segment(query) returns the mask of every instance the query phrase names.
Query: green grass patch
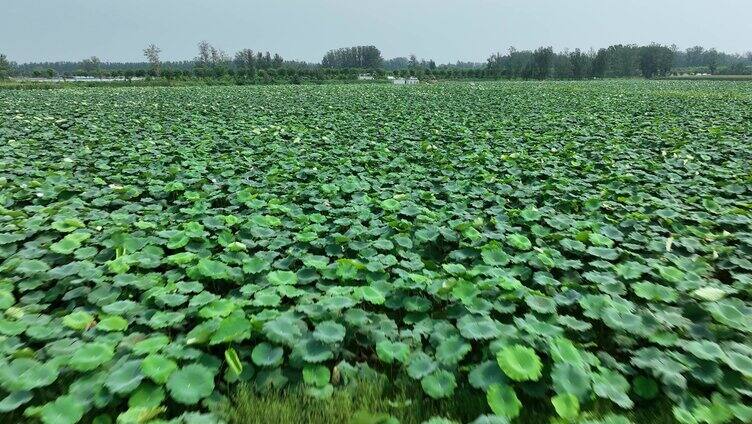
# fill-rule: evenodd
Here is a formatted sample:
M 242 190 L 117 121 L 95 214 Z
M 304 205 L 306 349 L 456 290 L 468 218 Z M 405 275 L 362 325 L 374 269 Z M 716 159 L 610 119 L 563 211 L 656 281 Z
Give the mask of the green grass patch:
M 436 400 L 424 396 L 420 386 L 406 378 L 400 378 L 392 382 L 384 376 L 371 381 L 357 380 L 346 386 L 338 387 L 328 399 L 319 399 L 309 396 L 301 386 L 289 387 L 282 390 L 260 393 L 247 385 L 239 386 L 229 404 L 225 405 L 224 415 L 231 424 L 294 423 L 322 424 L 337 423 L 374 424 L 396 422 L 403 424 L 419 424 L 438 416 L 459 423 L 470 423 L 482 415 L 492 415 L 486 401 L 485 393 L 468 387 L 459 388 L 451 398 Z M 663 401 L 637 407 L 624 415 L 635 423 L 646 424 L 676 424 L 669 404 Z M 522 416 L 509 422 L 519 424 L 558 423 L 555 411 L 546 399 L 523 399 Z M 620 413 L 604 402 L 597 402 L 592 406 L 592 411 L 579 417 L 586 422 L 590 420 L 595 422 L 616 413 Z

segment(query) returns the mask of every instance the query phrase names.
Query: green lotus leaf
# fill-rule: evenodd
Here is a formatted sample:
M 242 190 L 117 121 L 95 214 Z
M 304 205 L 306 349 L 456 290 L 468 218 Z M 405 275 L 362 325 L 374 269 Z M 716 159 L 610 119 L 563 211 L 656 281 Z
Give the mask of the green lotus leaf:
M 631 286 L 635 294 L 640 297 L 651 301 L 662 302 L 675 302 L 678 298 L 678 292 L 673 288 L 647 282 L 639 282 L 641 283 L 636 283 Z
M 453 374 L 444 370 L 438 370 L 421 379 L 421 385 L 425 393 L 434 399 L 446 398 L 453 393 L 457 385 Z
M 469 424 L 510 424 L 510 421 L 505 417 L 500 416 L 496 415 L 480 415 Z
M 465 267 L 461 264 L 449 263 L 451 264 L 446 264 L 442 265 L 443 269 L 449 273 L 453 275 L 461 275 L 466 273 L 467 271 Z
M 284 352 L 282 348 L 264 342 L 255 346 L 252 352 L 252 360 L 255 365 L 263 367 L 275 367 L 281 364 L 284 356 Z
M 301 328 L 294 323 L 296 322 L 291 319 L 286 317 L 282 317 L 269 321 L 263 325 L 263 331 L 265 336 L 272 342 L 289 346 L 293 346 L 298 342 L 302 335 Z
M 30 391 L 16 391 L 10 393 L 1 400 L 0 401 L 0 412 L 5 413 L 17 410 L 18 408 L 32 400 L 33 396 Z
M 333 321 L 325 321 L 316 325 L 314 332 L 312 333 L 314 338 L 325 343 L 336 343 L 342 341 L 345 336 L 345 327 Z
M 472 346 L 461 338 L 456 336 L 454 336 L 441 341 L 436 349 L 436 358 L 441 364 L 448 365 L 453 365 L 459 362 L 472 350 Z
M 390 364 L 396 362 L 405 363 L 409 360 L 410 350 L 407 344 L 400 342 L 393 342 L 386 340 L 376 343 L 376 352 L 380 360 Z
M 303 379 L 306 384 L 321 388 L 327 385 L 330 381 L 331 373 L 327 367 L 322 365 L 306 365 L 303 369 L 302 373 L 303 375 Z
M 437 364 L 432 358 L 422 351 L 419 351 L 412 354 L 407 365 L 407 372 L 410 377 L 416 380 L 419 380 L 435 371 L 437 368 Z
M 59 397 L 53 401 L 49 402 L 42 406 L 39 412 L 39 416 L 43 424 L 74 424 L 79 422 L 82 418 L 85 411 L 81 402 L 73 396 L 67 395 Z
M 116 394 L 126 394 L 131 392 L 137 388 L 143 379 L 143 375 L 141 371 L 141 360 L 132 360 L 123 363 L 116 367 L 108 374 L 105 385 L 110 391 Z
M 530 240 L 524 235 L 520 234 L 510 234 L 506 239 L 507 243 L 511 246 L 518 250 L 525 251 L 532 249 L 532 244 Z
M 597 396 L 604 398 L 608 398 L 618 405 L 623 408 L 630 409 L 634 405 L 633 401 L 629 398 L 628 393 L 630 387 L 629 383 L 622 375 L 615 371 L 605 369 L 598 373 L 592 374 L 593 390 Z
M 588 240 L 595 246 L 605 247 L 610 248 L 614 246 L 614 241 L 607 237 L 601 234 L 595 233 L 589 233 Z
M 591 387 L 591 380 L 590 375 L 586 370 L 579 366 L 568 363 L 557 363 L 551 372 L 551 376 L 554 389 L 558 394 L 572 394 L 576 396 L 580 399 L 586 399 Z
M 121 332 L 127 329 L 128 325 L 128 321 L 120 316 L 110 316 L 102 319 L 97 323 L 96 328 L 99 330 L 110 332 Z
M 81 243 L 90 237 L 91 237 L 91 234 L 82 232 L 75 232 L 67 235 L 61 240 L 50 245 L 50 250 L 56 253 L 63 254 L 71 254 L 77 249 L 81 247 Z
M 209 344 L 213 345 L 222 343 L 237 342 L 250 338 L 251 334 L 251 322 L 242 315 L 233 313 L 221 321 L 216 331 L 211 337 Z
M 615 268 L 617 275 L 624 279 L 629 280 L 635 280 L 641 277 L 643 274 L 648 272 L 650 268 L 637 262 L 632 261 L 629 261 L 618 264 Z
M 231 270 L 225 263 L 205 258 L 201 258 L 198 262 L 192 269 L 197 274 L 208 279 L 219 280 L 229 279 L 231 274 Z
M 174 361 L 163 355 L 157 354 L 150 354 L 142 360 L 141 365 L 142 373 L 153 381 L 158 384 L 165 384 L 171 375 L 178 367 Z
M 81 220 L 74 218 L 64 218 L 66 219 L 56 220 L 51 224 L 52 228 L 60 232 L 68 233 L 80 228 L 84 228 L 85 224 Z
M 492 266 L 498 266 L 502 267 L 508 264 L 510 259 L 508 254 L 497 244 L 489 244 L 482 250 L 481 255 L 485 264 Z
M 507 418 L 516 418 L 520 413 L 522 406 L 513 388 L 505 384 L 493 384 L 488 389 L 486 394 L 488 404 L 493 412 L 497 415 Z
M 295 273 L 290 271 L 273 271 L 267 274 L 267 279 L 271 285 L 277 286 L 284 285 L 294 285 L 297 283 L 298 279 Z
M 615 249 L 611 248 L 599 247 L 589 247 L 586 252 L 596 257 L 610 261 L 616 260 L 619 256 L 619 252 Z
M 132 351 L 137 355 L 154 353 L 159 351 L 166 346 L 167 346 L 170 340 L 166 335 L 158 334 L 153 336 L 146 338 L 138 342 L 132 346 Z
M 187 265 L 192 263 L 197 257 L 196 253 L 190 252 L 181 252 L 179 253 L 175 254 L 165 257 L 167 263 L 178 265 Z
M 679 345 L 681 348 L 700 359 L 711 361 L 715 361 L 718 359 L 723 359 L 725 355 L 722 349 L 717 343 L 707 340 L 697 341 L 694 340 L 690 341 L 682 341 Z
M 503 372 L 511 379 L 515 381 L 522 381 L 531 380 L 536 381 L 540 378 L 543 365 L 540 359 L 533 349 L 519 345 L 512 345 L 505 347 L 497 353 L 496 357 L 499 365 Z
M 69 361 L 69 366 L 78 371 L 90 371 L 111 360 L 114 356 L 114 348 L 110 345 L 103 343 L 93 342 L 95 343 L 87 343 L 77 349 Z
M 77 311 L 69 314 L 63 317 L 63 324 L 72 329 L 77 330 L 84 330 L 90 327 L 94 322 L 94 318 L 91 314 L 81 311 Z
M 198 364 L 189 364 L 171 374 L 166 384 L 171 397 L 178 402 L 187 405 L 193 405 L 197 403 L 202 399 L 211 395 L 214 390 L 214 375 L 209 369 L 202 365 Z
M 501 370 L 497 362 L 497 361 L 488 360 L 477 365 L 468 373 L 468 379 L 471 386 L 477 389 L 486 391 L 492 385 L 502 383 L 506 384 L 508 380 L 505 374 Z
M 401 206 L 400 202 L 394 199 L 389 199 L 382 201 L 381 204 L 382 209 L 389 211 L 394 211 L 399 210 Z
M 533 295 L 529 295 L 525 297 L 525 301 L 530 308 L 534 311 L 543 314 L 550 314 L 555 313 L 556 309 L 556 302 L 551 298 L 545 296 Z
M 722 299 L 726 296 L 726 292 L 719 288 L 708 286 L 696 289 L 692 293 L 692 295 L 706 301 L 714 302 Z
M 360 298 L 361 297 L 368 302 L 376 305 L 380 305 L 384 303 L 386 299 L 384 295 L 377 289 L 373 287 L 369 286 L 359 287 Z
M 731 368 L 741 373 L 748 378 L 752 378 L 752 356 L 744 355 L 738 352 L 726 352 L 725 359 L 726 364 Z
M 654 379 L 642 376 L 638 376 L 634 378 L 632 385 L 634 392 L 639 396 L 644 399 L 648 399 L 648 400 L 656 398 L 660 391 L 658 385 Z
M 50 268 L 48 264 L 40 260 L 30 259 L 24 259 L 16 266 L 15 271 L 28 276 L 43 273 L 49 270 Z
M 131 394 L 128 400 L 128 404 L 129 408 L 152 408 L 159 407 L 166 397 L 164 389 L 160 386 L 155 385 L 147 382 L 142 384 L 133 392 Z
M 457 321 L 457 326 L 462 336 L 467 339 L 474 340 L 483 340 L 492 339 L 498 337 L 501 333 L 498 322 L 486 316 L 465 315 Z
M 580 406 L 579 401 L 577 396 L 570 394 L 559 394 L 551 399 L 551 401 L 557 414 L 566 420 L 574 420 L 579 414 Z
M 58 378 L 59 373 L 57 368 L 50 363 L 43 363 L 33 359 L 27 358 L 17 358 L 12 360 L 9 364 L 5 363 L 0 363 L 0 385 L 9 392 L 26 391 L 50 385 Z
M 256 255 L 248 259 L 243 262 L 243 272 L 251 274 L 257 274 L 270 269 L 271 261 L 267 257 Z

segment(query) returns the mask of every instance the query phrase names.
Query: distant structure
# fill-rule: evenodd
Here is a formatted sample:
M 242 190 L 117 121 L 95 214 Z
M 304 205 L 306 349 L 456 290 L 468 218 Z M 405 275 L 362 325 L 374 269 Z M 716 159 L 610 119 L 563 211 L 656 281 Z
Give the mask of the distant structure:
M 418 78 L 414 77 L 410 77 L 406 79 L 404 78 L 396 78 L 392 80 L 393 83 L 397 85 L 409 85 L 418 84 L 419 82 Z
M 374 76 L 372 74 L 368 74 L 367 73 L 363 74 L 359 74 L 358 76 L 358 80 L 374 80 Z

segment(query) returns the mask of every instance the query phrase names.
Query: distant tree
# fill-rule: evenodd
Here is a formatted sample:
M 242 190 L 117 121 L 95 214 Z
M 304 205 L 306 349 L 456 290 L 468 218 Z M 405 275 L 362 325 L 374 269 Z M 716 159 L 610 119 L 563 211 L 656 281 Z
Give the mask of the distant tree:
M 89 58 L 83 59 L 81 62 L 81 68 L 86 75 L 95 75 L 99 74 L 101 65 L 100 59 L 96 56 L 92 56 Z
M 717 49 L 713 48 L 704 52 L 703 57 L 704 66 L 707 66 L 711 74 L 715 74 L 717 72 L 719 55 Z
M 149 63 L 151 67 L 152 72 L 157 76 L 159 76 L 161 71 L 161 64 L 160 57 L 161 49 L 154 44 L 150 44 L 146 49 L 144 49 L 143 53 Z
M 685 62 L 681 65 L 692 67 L 704 66 L 704 62 L 705 50 L 702 46 L 696 46 L 686 49 L 685 54 Z
M 415 54 L 411 54 L 409 57 L 408 68 L 410 69 L 414 69 L 418 68 L 419 64 L 417 57 Z
M 533 53 L 532 60 L 530 64 L 532 68 L 531 73 L 532 77 L 539 80 L 546 79 L 550 75 L 552 63 L 554 56 L 553 47 L 540 47 Z
M 273 68 L 278 69 L 282 68 L 283 64 L 284 64 L 284 60 L 279 54 L 275 54 L 272 60 L 272 64 Z
M 218 48 L 212 46 L 210 49 L 211 61 L 212 65 L 216 67 L 216 66 L 220 66 L 229 62 L 230 58 L 228 54 L 224 51 Z
M 381 68 L 384 63 L 380 50 L 374 46 L 357 46 L 353 47 L 343 48 L 328 51 L 323 58 L 321 63 L 324 68 L 349 69 L 376 69 Z
M 211 52 L 213 48 L 208 41 L 203 40 L 198 43 L 198 54 L 195 60 L 197 68 L 203 68 L 205 69 L 210 67 L 212 61 L 212 57 Z
M 651 78 L 657 75 L 664 76 L 668 74 L 672 68 L 675 51 L 670 48 L 656 44 L 653 44 L 641 47 L 639 53 L 639 65 L 642 75 L 646 78 Z
M 745 56 L 746 60 L 752 64 L 752 51 L 749 51 L 745 53 Z
M 252 71 L 256 69 L 256 59 L 253 50 L 249 49 L 244 49 L 239 51 L 235 54 L 234 63 L 236 68 L 244 71 L 247 73 Z
M 582 53 L 580 49 L 576 49 L 569 54 L 569 60 L 571 64 L 572 76 L 575 79 L 581 79 L 585 78 L 588 74 L 590 70 L 591 64 L 591 58 L 587 55 Z
M 568 79 L 573 78 L 574 74 L 573 66 L 570 58 L 570 54 L 566 51 L 561 54 L 554 54 L 552 62 L 553 62 L 554 77 L 558 79 Z
M 605 76 L 606 71 L 608 67 L 608 52 L 605 48 L 600 48 L 593 59 L 591 70 L 591 76 L 601 78 Z
M 10 76 L 12 68 L 11 64 L 8 60 L 5 54 L 0 54 L 0 78 L 6 78 Z

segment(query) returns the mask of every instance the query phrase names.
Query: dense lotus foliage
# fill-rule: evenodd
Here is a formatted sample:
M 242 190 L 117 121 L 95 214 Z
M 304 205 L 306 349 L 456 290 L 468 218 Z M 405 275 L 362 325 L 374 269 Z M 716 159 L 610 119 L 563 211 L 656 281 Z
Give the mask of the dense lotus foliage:
M 563 422 L 606 422 L 587 413 L 596 402 L 610 404 L 616 413 L 607 422 L 629 422 L 617 413 L 653 402 L 666 401 L 680 423 L 752 421 L 752 85 L 741 83 L 613 82 L 448 84 L 408 87 L 379 86 L 147 88 L 0 92 L 0 410 L 46 423 L 167 421 L 205 424 L 219 418 L 212 410 L 243 381 L 260 391 L 301 384 L 310 396 L 323 397 L 368 369 L 406 373 L 430 398 L 447 398 L 462 386 L 489 400 L 484 423 L 513 421 L 530 404 L 548 404 Z

